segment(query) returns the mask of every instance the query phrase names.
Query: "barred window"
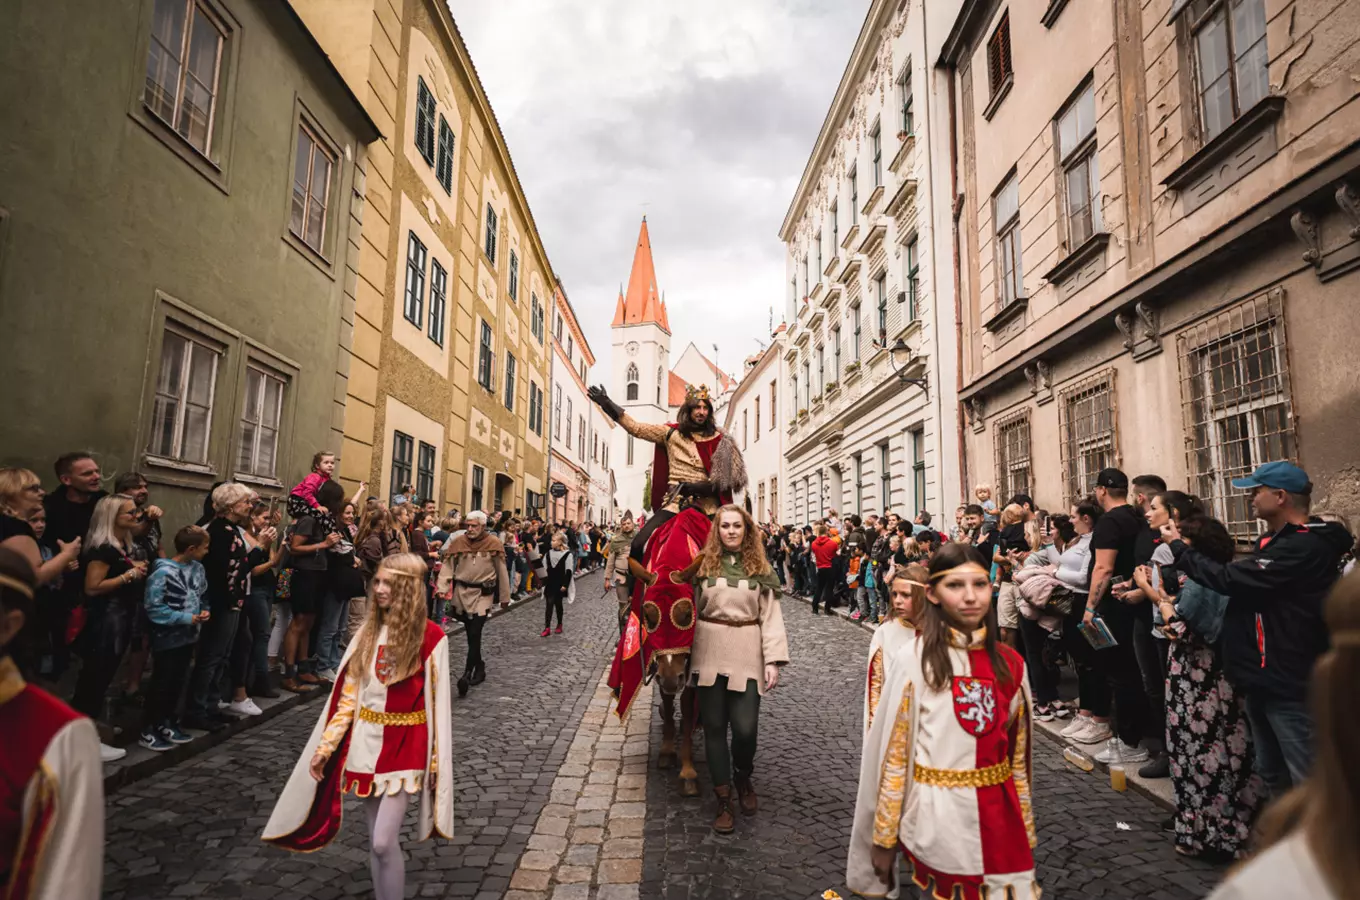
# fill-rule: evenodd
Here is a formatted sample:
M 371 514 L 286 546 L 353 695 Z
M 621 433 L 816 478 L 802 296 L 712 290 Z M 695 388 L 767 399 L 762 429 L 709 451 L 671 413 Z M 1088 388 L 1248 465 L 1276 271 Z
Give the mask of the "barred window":
M 1030 413 L 1026 410 L 999 422 L 996 426 L 995 444 L 998 493 L 1004 499 L 1020 494 L 1031 495 L 1030 426 Z
M 1233 490 L 1230 483 L 1266 461 L 1297 460 L 1284 320 L 1281 295 L 1271 292 L 1190 327 L 1178 336 L 1178 345 L 1190 488 L 1238 540 L 1249 540 L 1257 532 L 1248 493 Z
M 1096 477 L 1103 468 L 1118 466 L 1120 461 L 1117 436 L 1117 411 L 1114 370 L 1110 369 L 1079 382 L 1061 392 L 1059 405 L 1062 464 L 1064 473 L 1066 502 L 1070 504 L 1090 494 L 1094 489 Z

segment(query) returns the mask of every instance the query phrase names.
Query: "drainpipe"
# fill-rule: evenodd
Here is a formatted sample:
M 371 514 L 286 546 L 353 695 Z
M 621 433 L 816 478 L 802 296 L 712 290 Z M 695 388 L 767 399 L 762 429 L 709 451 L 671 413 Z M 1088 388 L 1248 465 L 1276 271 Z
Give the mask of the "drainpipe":
M 971 483 L 967 468 L 967 456 L 965 452 L 965 417 L 961 395 L 964 382 L 963 371 L 964 366 L 961 279 L 961 258 L 959 224 L 962 208 L 959 202 L 958 175 L 956 69 L 952 66 L 948 69 L 949 131 L 951 199 L 953 275 L 955 310 L 956 354 L 956 396 L 960 398 L 956 412 L 961 500 L 967 501 L 967 485 Z
M 935 233 L 936 224 L 934 196 L 935 183 L 933 171 L 934 152 L 929 138 L 933 135 L 931 112 L 931 91 L 928 86 L 925 95 L 927 134 L 927 177 L 930 188 L 928 195 L 928 204 L 931 233 L 930 247 L 932 282 L 938 272 Z M 934 392 L 934 413 L 938 445 L 937 453 L 942 458 L 942 443 L 943 407 L 940 380 L 940 326 L 939 305 L 936 301 L 933 305 L 934 324 L 932 328 L 933 358 L 936 377 L 930 380 L 937 386 Z M 922 19 L 922 59 L 928 58 L 928 22 L 923 7 L 920 11 Z M 942 519 L 947 521 L 947 509 L 944 505 L 943 479 L 941 479 L 940 502 Z M 957 310 L 957 284 L 958 278 L 957 262 L 955 266 L 956 304 Z

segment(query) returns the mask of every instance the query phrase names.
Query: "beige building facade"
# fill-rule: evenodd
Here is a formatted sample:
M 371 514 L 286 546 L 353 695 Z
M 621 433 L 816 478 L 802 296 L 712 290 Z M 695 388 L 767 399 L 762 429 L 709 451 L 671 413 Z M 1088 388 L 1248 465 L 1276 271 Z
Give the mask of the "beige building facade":
M 1010 0 L 933 12 L 939 124 L 953 123 L 951 177 L 936 186 L 957 212 L 955 229 L 938 235 L 958 261 L 961 375 L 968 482 L 995 482 L 1002 498 L 1024 490 L 1049 509 L 1063 509 L 1090 490 L 1099 468 L 1114 464 L 1132 475 L 1153 472 L 1201 497 L 1240 539 L 1256 533 L 1245 494 L 1232 490 L 1229 479 L 1272 459 L 1295 459 L 1314 479 L 1314 509 L 1353 514 L 1360 509 L 1360 472 L 1353 461 L 1360 379 L 1352 335 L 1360 288 L 1360 154 L 1355 82 L 1360 63 L 1360 5 L 1324 0 Z
M 386 136 L 370 153 L 363 190 L 366 204 L 346 396 L 340 473 L 344 482 L 368 481 L 373 494 L 387 499 L 408 484 L 446 509 L 544 509 L 549 449 L 543 426 L 551 363 L 545 324 L 555 280 L 498 123 L 446 3 L 427 0 L 296 0 L 295 5 Z

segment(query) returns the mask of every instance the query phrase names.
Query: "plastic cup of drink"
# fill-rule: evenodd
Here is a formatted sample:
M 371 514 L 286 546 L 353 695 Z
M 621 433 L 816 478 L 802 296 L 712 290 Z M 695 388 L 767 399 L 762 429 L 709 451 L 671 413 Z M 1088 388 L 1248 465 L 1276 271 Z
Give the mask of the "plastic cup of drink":
M 1119 792 L 1123 792 L 1127 790 L 1127 783 L 1126 772 L 1122 766 L 1113 765 L 1109 768 L 1112 789 Z

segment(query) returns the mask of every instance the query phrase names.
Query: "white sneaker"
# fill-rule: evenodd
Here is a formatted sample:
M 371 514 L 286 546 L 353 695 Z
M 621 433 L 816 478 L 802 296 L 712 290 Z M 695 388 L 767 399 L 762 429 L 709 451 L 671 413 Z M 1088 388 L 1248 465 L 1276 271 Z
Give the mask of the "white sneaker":
M 332 668 L 325 668 L 316 672 L 317 677 L 318 677 L 325 681 L 333 683 L 338 679 L 338 672 Z
M 228 702 L 220 699 L 217 703 L 217 710 L 224 710 L 228 709 L 232 705 Z
M 262 711 L 254 701 L 248 697 L 241 701 L 234 701 L 227 705 L 226 709 L 233 713 L 244 716 L 256 716 L 262 714 Z
M 1109 740 L 1113 734 L 1107 723 L 1100 723 L 1090 718 L 1086 727 L 1069 738 L 1077 743 L 1092 744 L 1100 743 Z
M 1125 744 L 1116 737 L 1111 737 L 1104 749 L 1095 755 L 1095 761 L 1108 765 L 1138 763 L 1149 759 L 1149 752 L 1142 748 Z
M 1066 738 L 1070 738 L 1080 731 L 1086 728 L 1092 720 L 1087 716 L 1077 716 L 1073 721 L 1060 731 L 1060 736 Z
M 124 749 L 110 746 L 101 742 L 100 747 L 100 754 L 101 762 L 106 763 L 117 761 L 123 758 L 127 755 L 127 751 Z

